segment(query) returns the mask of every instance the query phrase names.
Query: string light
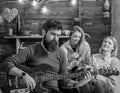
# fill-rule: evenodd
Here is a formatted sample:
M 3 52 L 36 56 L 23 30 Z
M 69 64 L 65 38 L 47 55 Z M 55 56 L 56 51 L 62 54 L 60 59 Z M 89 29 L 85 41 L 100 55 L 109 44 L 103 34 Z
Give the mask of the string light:
M 19 3 L 22 3 L 24 1 L 22 0 L 18 0 Z
M 47 7 L 45 6 L 43 6 L 41 10 L 41 12 L 45 14 L 49 13 L 49 11 Z
M 37 6 L 38 2 L 38 0 L 33 0 L 31 4 L 33 5 L 31 6 Z
M 26 0 L 16 0 L 21 4 L 26 4 L 30 2 Z
M 74 6 L 77 4 L 77 0 L 71 0 L 71 4 Z
M 27 0 L 18 0 L 19 3 L 26 3 L 26 4 L 31 2 L 31 4 L 34 8 L 38 9 L 39 5 L 45 4 L 51 2 L 55 2 L 60 0 L 50 0 L 52 1 L 46 0 L 29 0 L 31 1 Z M 41 8 L 41 12 L 45 14 L 49 13 L 49 11 L 47 7 L 45 6 L 47 5 L 45 5 Z M 73 6 L 76 6 L 77 2 L 77 0 L 70 0 L 70 4 Z

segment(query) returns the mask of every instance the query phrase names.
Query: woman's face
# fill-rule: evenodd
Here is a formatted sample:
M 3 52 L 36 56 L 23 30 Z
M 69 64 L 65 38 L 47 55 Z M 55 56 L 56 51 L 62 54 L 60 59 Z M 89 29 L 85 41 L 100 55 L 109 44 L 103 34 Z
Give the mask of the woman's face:
M 106 51 L 110 51 L 110 53 L 113 49 L 114 51 L 114 44 L 112 40 L 113 39 L 107 38 L 103 41 L 102 45 L 102 49 Z
M 77 31 L 71 35 L 71 43 L 74 45 L 78 44 L 81 38 L 81 33 Z

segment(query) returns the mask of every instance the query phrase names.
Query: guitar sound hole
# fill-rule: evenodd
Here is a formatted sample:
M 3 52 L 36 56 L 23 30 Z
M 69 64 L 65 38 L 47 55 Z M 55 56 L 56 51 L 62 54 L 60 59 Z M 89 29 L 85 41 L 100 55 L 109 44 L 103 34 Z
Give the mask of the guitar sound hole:
M 70 71 L 70 72 L 74 73 L 78 68 L 78 66 L 74 66 Z

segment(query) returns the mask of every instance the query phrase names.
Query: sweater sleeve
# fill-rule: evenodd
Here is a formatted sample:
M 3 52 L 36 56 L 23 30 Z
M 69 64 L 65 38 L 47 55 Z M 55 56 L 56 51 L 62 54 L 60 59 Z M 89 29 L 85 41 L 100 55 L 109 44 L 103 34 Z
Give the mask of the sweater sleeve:
M 11 68 L 14 67 L 18 64 L 25 63 L 29 58 L 31 54 L 31 52 L 30 48 L 26 48 L 22 50 L 18 53 L 11 56 L 4 60 L 2 64 L 1 65 L 2 70 L 7 73 L 8 73 Z
M 84 42 L 84 46 L 83 44 L 80 48 L 81 54 L 80 52 L 79 62 L 83 61 L 84 63 L 88 65 L 89 63 L 90 65 L 91 59 L 91 50 L 90 45 L 86 42 Z
M 63 51 L 65 55 L 63 56 L 65 56 L 67 61 L 68 61 L 67 54 L 67 50 L 65 46 L 66 45 L 63 45 L 60 47 L 62 51 Z
M 109 88 L 114 89 L 116 87 L 117 81 L 119 77 L 119 75 L 112 75 L 106 79 L 106 84 L 107 84 Z M 119 59 L 115 58 L 114 57 L 111 63 L 110 68 L 114 70 L 116 69 L 118 69 L 116 70 L 120 72 L 120 63 Z
M 60 72 L 58 73 L 63 74 L 67 74 L 68 73 L 67 66 L 67 62 L 68 64 L 65 53 L 64 54 L 64 50 L 63 52 L 60 48 L 61 52 L 60 55 L 61 53 L 60 57 L 60 61 L 61 63 L 60 68 Z
M 90 64 L 91 60 L 91 50 L 89 45 L 87 45 L 86 53 L 85 54 L 84 61 L 88 64 Z
M 61 53 L 60 58 L 60 62 L 61 62 L 59 74 L 67 75 L 68 74 L 67 65 L 67 61 L 65 55 L 65 53 L 60 49 L 61 50 L 60 55 Z M 62 79 L 64 80 L 59 80 L 59 84 L 62 88 L 66 88 L 67 87 L 67 83 L 71 80 L 69 79 Z

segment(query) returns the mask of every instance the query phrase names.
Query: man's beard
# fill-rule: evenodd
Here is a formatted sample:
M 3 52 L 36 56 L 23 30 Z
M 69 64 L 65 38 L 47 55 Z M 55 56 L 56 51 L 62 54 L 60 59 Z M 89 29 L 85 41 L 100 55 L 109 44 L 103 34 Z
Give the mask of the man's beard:
M 49 52 L 53 52 L 56 51 L 59 46 L 59 42 L 55 40 L 53 40 L 50 42 L 47 41 L 45 37 L 44 36 L 43 43 L 45 47 Z

